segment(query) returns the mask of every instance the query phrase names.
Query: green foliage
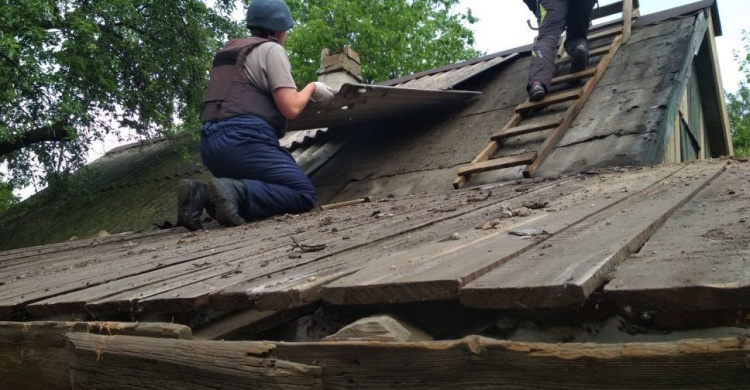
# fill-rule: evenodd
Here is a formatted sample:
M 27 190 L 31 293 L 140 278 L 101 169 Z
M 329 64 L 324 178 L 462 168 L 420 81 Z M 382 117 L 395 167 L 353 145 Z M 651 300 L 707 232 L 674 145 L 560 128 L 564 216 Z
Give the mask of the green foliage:
M 19 188 L 34 179 L 46 180 L 44 173 L 71 171 L 85 163 L 85 155 L 92 142 L 103 139 L 107 134 L 127 129 L 142 139 L 178 128 L 196 128 L 199 122 L 199 112 L 212 56 L 226 38 L 244 33 L 240 24 L 229 20 L 228 15 L 233 9 L 233 0 L 218 0 L 213 8 L 207 7 L 202 0 L 159 1 L 155 0 L 0 0 L 0 143 L 20 146 L 0 156 L 11 171 L 10 185 Z M 47 142 L 27 142 L 27 136 L 37 131 L 46 135 Z M 33 175 L 35 165 L 42 168 L 41 175 Z
M 742 156 L 750 155 L 750 89 L 747 83 L 741 82 L 738 92 L 727 94 L 727 101 L 735 155 Z
M 474 42 L 473 32 L 464 26 L 478 21 L 469 11 L 465 14 L 453 12 L 460 0 L 287 0 L 296 23 L 285 46 L 289 52 L 296 81 L 301 85 L 316 79 L 321 50 L 328 47 L 332 52 L 340 52 L 343 45 L 349 45 L 359 54 L 362 65 L 362 75 L 366 83 L 375 83 L 479 56 L 478 52 L 472 49 Z
M 747 32 L 743 30 L 743 41 L 745 44 L 745 51 L 744 56 L 737 52 L 735 54 L 735 58 L 740 64 L 740 70 L 745 73 L 746 81 L 740 83 L 737 93 L 727 93 L 727 105 L 733 141 L 735 155 L 742 156 L 750 155 L 750 54 L 750 39 Z
M 58 183 L 84 164 L 91 144 L 111 135 L 128 134 L 142 140 L 155 136 L 171 136 L 198 129 L 202 99 L 214 53 L 228 38 L 247 35 L 242 21 L 232 21 L 229 16 L 234 9 L 235 0 L 106 0 L 0 0 L 0 161 L 10 172 L 6 182 L 11 188 Z M 287 0 L 298 22 L 288 42 L 297 81 L 301 84 L 315 79 L 321 51 L 325 46 L 336 52 L 346 43 L 359 52 L 366 82 L 376 82 L 473 57 L 480 54 L 471 49 L 474 34 L 463 25 L 476 22 L 470 11 L 464 14 L 452 12 L 459 0 Z
M 9 184 L 4 181 L 4 175 L 0 173 L 0 214 L 1 214 L 10 208 L 14 204 L 18 203 L 19 199 L 13 193 L 13 188 Z

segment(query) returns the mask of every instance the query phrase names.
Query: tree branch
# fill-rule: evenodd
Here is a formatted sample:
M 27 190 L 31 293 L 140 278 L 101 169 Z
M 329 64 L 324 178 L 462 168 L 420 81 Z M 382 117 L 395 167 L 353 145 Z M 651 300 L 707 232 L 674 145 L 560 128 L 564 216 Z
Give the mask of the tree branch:
M 60 121 L 53 124 L 54 125 L 37 128 L 29 131 L 16 139 L 0 142 L 0 157 L 16 151 L 33 144 L 51 141 L 64 141 L 70 139 L 67 130 L 66 131 L 67 122 Z

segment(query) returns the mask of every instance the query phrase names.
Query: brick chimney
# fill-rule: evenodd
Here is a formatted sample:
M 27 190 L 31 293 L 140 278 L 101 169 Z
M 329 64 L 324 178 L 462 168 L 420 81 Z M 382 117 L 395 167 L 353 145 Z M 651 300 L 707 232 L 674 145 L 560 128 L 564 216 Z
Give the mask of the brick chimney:
M 318 81 L 325 83 L 335 91 L 339 90 L 344 83 L 362 83 L 360 59 L 358 55 L 349 45 L 344 45 L 342 54 L 330 54 L 329 48 L 323 49 L 321 53 L 321 66 L 317 71 L 318 77 Z

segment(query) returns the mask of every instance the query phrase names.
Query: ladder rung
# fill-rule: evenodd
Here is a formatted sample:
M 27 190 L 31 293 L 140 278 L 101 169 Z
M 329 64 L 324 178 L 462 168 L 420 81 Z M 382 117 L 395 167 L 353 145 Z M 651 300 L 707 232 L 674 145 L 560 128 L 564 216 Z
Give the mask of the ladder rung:
M 575 73 L 569 74 L 552 79 L 552 86 L 559 85 L 592 77 L 597 74 L 597 67 L 592 67 L 594 68 L 589 68 L 579 72 Z
M 595 7 L 592 13 L 591 19 L 594 20 L 622 13 L 623 9 L 623 1 L 619 1 L 614 3 L 603 5 L 599 7 Z M 633 3 L 633 9 L 639 9 L 639 2 L 636 0 Z
M 623 26 L 619 24 L 619 26 L 609 29 L 597 32 L 594 33 L 588 36 L 588 40 L 591 41 L 608 38 L 621 34 L 623 30 Z
M 608 54 L 610 50 L 610 45 L 606 45 L 592 50 L 589 53 L 589 58 L 591 58 L 602 55 Z M 560 65 L 571 62 L 571 57 L 566 53 L 562 58 L 556 61 L 555 65 Z
M 581 97 L 582 92 L 581 88 L 577 90 L 575 90 L 548 96 L 542 100 L 538 102 L 534 102 L 528 101 L 523 103 L 516 107 L 515 112 L 520 113 L 528 111 L 534 109 L 541 108 L 556 104 L 578 99 Z
M 592 10 L 591 20 L 594 20 L 607 17 L 613 15 L 621 13 L 623 9 L 623 1 L 619 1 L 614 3 L 604 5 L 599 7 L 595 7 L 593 11 Z
M 535 132 L 549 129 L 557 127 L 561 122 L 560 118 L 557 120 L 544 122 L 540 123 L 514 127 L 509 128 L 500 130 L 494 133 L 490 138 L 494 141 L 504 138 L 522 135 Z
M 536 158 L 537 154 L 536 152 L 528 152 L 523 154 L 505 157 L 472 164 L 459 168 L 458 175 L 461 176 L 473 174 L 488 171 L 511 167 L 523 165 L 527 165 L 533 163 Z

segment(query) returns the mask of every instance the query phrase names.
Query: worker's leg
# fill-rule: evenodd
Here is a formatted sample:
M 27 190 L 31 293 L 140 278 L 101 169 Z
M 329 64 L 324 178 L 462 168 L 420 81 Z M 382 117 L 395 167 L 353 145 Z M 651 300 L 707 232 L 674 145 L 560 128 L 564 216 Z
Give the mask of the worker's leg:
M 567 16 L 567 0 L 541 0 L 539 13 L 540 17 L 539 33 L 534 45 L 529 73 L 529 88 L 535 82 L 539 82 L 549 91 L 555 68 L 554 66 L 560 37 L 565 28 Z
M 240 214 L 245 220 L 264 218 L 274 215 L 309 211 L 318 200 L 312 183 L 287 150 L 280 146 L 273 129 L 264 121 L 251 117 L 242 117 L 228 120 L 215 125 L 204 126 L 201 141 L 201 150 L 204 163 L 214 176 L 242 180 L 247 188 L 247 201 L 245 205 L 240 205 Z
M 593 0 L 567 0 L 569 4 L 567 19 L 567 39 L 565 43 L 566 52 L 573 57 L 575 48 L 580 45 L 584 45 L 587 53 L 589 48 L 588 43 L 587 36 L 591 19 L 591 15 L 595 1 Z

